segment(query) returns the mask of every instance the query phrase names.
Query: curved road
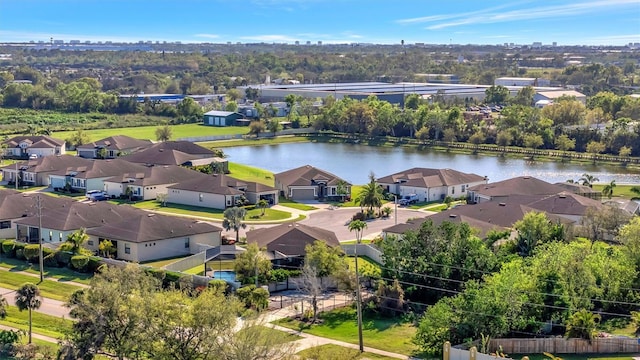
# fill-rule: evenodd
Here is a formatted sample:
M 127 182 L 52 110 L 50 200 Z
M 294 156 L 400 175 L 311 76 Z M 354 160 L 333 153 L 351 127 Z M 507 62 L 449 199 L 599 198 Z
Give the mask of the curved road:
M 35 310 L 37 312 L 54 316 L 59 317 L 70 318 L 69 313 L 70 309 L 66 307 L 64 302 L 42 297 L 42 303 L 41 307 Z M 16 293 L 15 290 L 12 290 L 4 288 L 0 288 L 0 294 L 6 299 L 8 304 L 15 307 L 15 297 Z

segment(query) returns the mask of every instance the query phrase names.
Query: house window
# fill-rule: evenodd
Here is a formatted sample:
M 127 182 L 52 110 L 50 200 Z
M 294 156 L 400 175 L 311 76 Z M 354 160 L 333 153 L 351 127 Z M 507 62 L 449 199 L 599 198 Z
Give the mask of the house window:
M 52 242 L 52 231 L 49 231 L 49 242 Z
M 89 246 L 93 246 L 94 244 L 93 240 L 88 240 L 87 243 Z
M 199 194 L 199 202 L 203 202 L 203 198 L 204 198 L 203 194 Z
M 452 187 L 452 191 L 451 194 L 455 194 L 455 187 Z
M 62 233 L 59 233 L 59 242 L 62 242 L 62 237 L 63 237 Z
M 336 188 L 334 187 L 331 188 L 331 193 L 332 195 L 336 195 Z
M 0 229 L 7 229 L 11 228 L 11 221 L 1 221 L 0 224 Z
M 465 190 L 465 185 L 462 185 L 461 188 L 461 192 L 463 192 L 464 194 Z
M 190 240 L 191 239 L 187 238 L 185 240 L 184 246 L 185 248 L 189 248 L 190 246 Z
M 125 244 L 124 249 L 125 254 L 130 254 L 131 252 L 130 246 L 127 244 Z

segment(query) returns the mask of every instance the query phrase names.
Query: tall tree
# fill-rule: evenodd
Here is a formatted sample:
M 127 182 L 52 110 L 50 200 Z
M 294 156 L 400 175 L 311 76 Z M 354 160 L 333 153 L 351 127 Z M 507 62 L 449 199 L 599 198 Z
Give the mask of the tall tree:
M 260 279 L 265 279 L 271 269 L 271 262 L 262 252 L 256 243 L 252 243 L 247 246 L 246 251 L 245 251 L 237 255 L 234 264 L 234 269 L 239 279 L 243 284 L 254 283 L 258 284 Z
M 223 214 L 224 218 L 222 225 L 226 231 L 234 230 L 236 234 L 236 242 L 240 241 L 239 240 L 239 233 L 240 229 L 244 229 L 247 225 L 244 221 L 247 213 L 246 209 L 239 207 L 232 207 L 226 209 Z
M 376 182 L 374 173 L 372 171 L 369 175 L 369 183 L 365 184 L 361 189 L 360 193 L 357 195 L 356 202 L 362 208 L 368 208 L 369 213 L 373 212 L 374 207 L 379 209 L 382 205 L 383 197 L 383 191 L 381 186 Z
M 580 183 L 585 186 L 592 187 L 594 183 L 600 181 L 600 179 L 595 176 L 591 175 L 587 173 L 583 173 L 581 178 L 579 180 Z
M 168 125 L 164 125 L 164 126 L 156 128 L 155 132 L 156 138 L 158 141 L 165 142 L 171 139 L 172 135 L 172 130 L 170 126 Z
M 267 208 L 269 204 L 265 199 L 260 199 L 256 205 L 256 206 L 261 209 L 261 216 L 264 216 L 265 214 L 266 208 Z
M 28 340 L 29 344 L 33 343 L 32 342 L 32 311 L 38 309 L 42 305 L 42 301 L 39 288 L 35 284 L 29 283 L 25 283 L 16 291 L 15 302 L 16 305 L 20 311 L 28 310 L 29 321 Z
M 518 231 L 518 236 L 516 240 L 517 250 L 521 256 L 530 256 L 535 248 L 541 244 L 544 243 L 555 240 L 564 240 L 561 238 L 557 238 L 563 233 L 558 231 L 557 227 L 562 227 L 562 225 L 557 225 L 550 222 L 545 214 L 541 212 L 529 212 L 519 221 L 514 224 L 514 228 Z
M 616 186 L 616 181 L 614 180 L 612 180 L 609 184 L 605 185 L 603 189 L 602 190 L 602 194 L 608 198 L 611 199 L 613 195 L 614 190 Z
M 499 85 L 495 86 L 495 85 L 486 89 L 485 94 L 485 102 L 492 104 L 505 104 L 509 96 L 509 91 L 506 87 Z
M 565 336 L 568 338 L 579 338 L 587 340 L 590 342 L 595 337 L 597 332 L 596 329 L 601 318 L 599 314 L 595 314 L 585 309 L 581 309 L 571 315 L 566 325 L 566 331 Z
M 566 156 L 566 152 L 574 149 L 576 141 L 573 139 L 569 138 L 567 134 L 562 134 L 556 138 L 555 143 L 556 149 L 557 149 L 563 152 L 563 157 Z
M 89 240 L 89 236 L 86 232 L 86 229 L 82 228 L 67 236 L 66 241 L 60 245 L 60 249 L 64 251 L 68 251 L 74 254 L 87 254 L 88 250 L 82 246 Z

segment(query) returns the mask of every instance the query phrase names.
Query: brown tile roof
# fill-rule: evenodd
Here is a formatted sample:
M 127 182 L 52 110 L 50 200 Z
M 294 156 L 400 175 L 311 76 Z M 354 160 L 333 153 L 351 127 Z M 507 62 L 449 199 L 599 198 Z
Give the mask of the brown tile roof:
M 323 241 L 332 247 L 339 246 L 340 244 L 335 234 L 331 231 L 296 223 L 286 223 L 274 227 L 251 230 L 246 233 L 248 243 L 257 243 L 259 247 L 266 248 L 268 252 L 276 252 L 284 255 L 288 257 L 299 256 L 303 256 L 306 254 L 305 249 L 306 245 L 312 244 L 317 240 Z
M 538 200 L 526 204 L 532 208 L 552 214 L 584 216 L 587 209 L 590 208 L 602 208 L 603 204 L 599 201 L 569 192 L 562 192 L 557 194 L 545 196 Z
M 327 185 L 336 185 L 342 179 L 333 174 L 309 165 L 304 165 L 304 166 L 279 173 L 274 175 L 275 179 L 285 186 L 307 186 L 311 185 L 316 181 L 322 180 L 327 182 Z
M 245 194 L 241 191 L 230 187 L 230 183 L 235 184 L 239 180 L 234 179 L 222 174 L 210 175 L 203 174 L 192 179 L 186 180 L 174 185 L 167 187 L 170 189 L 174 189 L 216 194 L 225 195 L 240 195 Z
M 181 165 L 187 162 L 200 158 L 199 155 L 188 154 L 174 149 L 164 149 L 153 147 L 120 157 L 130 162 L 137 163 L 159 165 Z
M 87 233 L 91 235 L 118 241 L 124 241 L 136 243 L 192 236 L 193 235 L 217 232 L 221 232 L 222 229 L 211 224 L 173 216 L 160 215 L 142 211 L 141 213 L 136 216 L 124 219 L 87 230 Z
M 206 176 L 205 174 L 179 166 L 173 165 L 165 165 L 163 166 L 146 166 L 143 172 L 126 173 L 107 179 L 104 181 L 120 183 L 125 183 L 142 186 L 146 186 L 168 184 L 175 184 L 186 179 L 190 179 L 196 176 Z
M 246 185 L 247 192 L 257 193 L 266 192 L 277 191 L 277 189 L 271 186 L 266 185 L 261 183 L 253 182 L 247 182 Z
M 576 183 L 560 182 L 553 184 L 560 187 L 561 187 L 566 190 L 570 191 L 576 194 L 583 194 L 600 193 L 596 190 L 595 190 L 588 186 L 583 185 Z
M 388 228 L 384 229 L 385 232 L 395 234 L 402 234 L 409 230 L 417 232 L 425 221 L 431 221 L 437 226 L 444 222 L 461 223 L 467 223 L 472 228 L 477 230 L 479 238 L 485 238 L 487 233 L 492 230 L 502 231 L 510 228 L 501 226 L 480 220 L 464 215 L 449 214 L 446 212 L 441 212 L 427 217 L 414 219 L 406 222 L 408 223 L 395 225 Z
M 53 173 L 55 175 L 72 175 L 77 178 L 85 179 L 104 178 L 116 176 L 128 173 L 144 173 L 146 167 L 142 165 L 128 162 L 119 158 L 114 159 L 100 160 L 86 160 L 89 162 L 87 165 L 66 167 Z
M 76 148 L 79 150 L 85 149 L 105 148 L 109 150 L 122 150 L 133 149 L 150 146 L 153 143 L 149 140 L 143 140 L 137 139 L 124 135 L 118 135 L 109 137 L 90 143 L 81 145 Z
M 460 172 L 452 169 L 411 168 L 405 171 L 390 175 L 377 179 L 377 183 L 402 183 L 407 186 L 411 186 L 423 188 L 439 187 L 444 186 L 451 186 L 472 183 L 485 180 L 485 177 L 476 174 Z
M 17 163 L 18 168 L 29 172 L 40 173 L 48 172 L 65 174 L 67 168 L 73 168 L 85 166 L 90 166 L 92 161 L 87 159 L 69 155 L 49 155 L 51 156 L 40 157 L 36 159 L 30 159 L 30 160 Z M 13 164 L 2 167 L 2 169 L 13 170 L 16 168 L 16 164 Z
M 37 209 L 35 206 L 36 193 L 22 193 L 12 190 L 6 190 L 0 190 L 0 219 L 5 220 L 16 219 L 24 217 L 33 216 L 37 216 Z M 43 209 L 52 209 L 66 206 L 69 207 L 75 201 L 68 198 L 59 198 L 51 196 L 45 194 L 41 194 Z
M 469 190 L 486 196 L 494 197 L 516 195 L 550 195 L 559 193 L 564 191 L 565 189 L 561 187 L 533 177 L 523 176 L 492 183 L 479 185 L 469 188 Z
M 199 145 L 192 142 L 186 141 L 167 141 L 154 144 L 144 150 L 151 149 L 168 151 L 173 150 L 180 151 L 180 152 L 191 155 L 197 155 L 200 157 L 211 157 L 215 156 L 215 152 L 211 150 Z
M 69 202 L 63 202 L 55 203 L 50 206 L 44 205 L 42 213 L 42 227 L 63 231 L 70 231 L 82 228 L 91 228 L 107 224 L 121 221 L 145 213 L 144 211 L 127 205 L 120 206 L 105 202 L 84 203 L 72 200 Z M 39 226 L 39 220 L 37 216 L 31 216 L 14 221 L 23 225 Z
M 19 143 L 25 141 L 31 144 L 29 147 L 40 148 L 54 148 L 65 144 L 64 140 L 57 139 L 47 136 L 17 136 L 2 142 L 10 148 L 18 147 Z

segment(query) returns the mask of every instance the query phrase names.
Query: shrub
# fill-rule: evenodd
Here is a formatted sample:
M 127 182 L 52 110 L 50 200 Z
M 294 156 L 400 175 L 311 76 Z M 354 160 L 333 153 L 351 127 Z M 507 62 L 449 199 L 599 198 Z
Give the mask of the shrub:
M 225 294 L 228 294 L 231 288 L 229 284 L 226 281 L 218 279 L 214 279 L 210 281 L 209 280 L 208 287 L 211 288 L 218 290 L 222 290 Z
M 11 258 L 15 257 L 15 243 L 17 243 L 13 240 L 5 240 L 2 244 L 1 249 L 2 247 L 2 253 L 6 255 L 7 257 Z
M 24 249 L 23 248 L 23 253 L 27 261 L 31 262 L 38 261 L 39 261 L 39 256 L 40 246 L 35 244 L 29 244 L 31 245 L 26 245 Z
M 362 212 L 358 212 L 352 216 L 352 221 L 356 221 L 358 220 L 363 221 L 367 220 L 366 215 Z
M 97 272 L 99 267 L 102 265 L 101 258 L 96 256 L 90 256 L 89 259 L 87 267 L 87 271 L 91 273 L 93 273 Z
M 269 291 L 261 287 L 256 289 L 255 285 L 248 285 L 237 290 L 236 294 L 240 300 L 244 303 L 247 308 L 251 308 L 259 311 L 267 308 L 269 303 Z
M 53 252 L 48 255 L 45 255 L 44 258 L 44 266 L 47 267 L 58 267 L 59 265 L 58 261 L 57 261 L 55 252 Z
M 73 255 L 72 253 L 64 251 L 57 251 L 55 254 L 56 259 L 60 267 L 68 266 L 70 264 L 71 258 Z
M 15 258 L 19 260 L 26 260 L 25 256 L 24 255 L 24 249 L 22 248 L 18 248 L 20 249 L 16 249 Z
M 76 255 L 71 257 L 70 261 L 72 268 L 77 270 L 81 272 L 85 272 L 87 270 L 87 266 L 89 262 L 89 257 L 82 255 Z

